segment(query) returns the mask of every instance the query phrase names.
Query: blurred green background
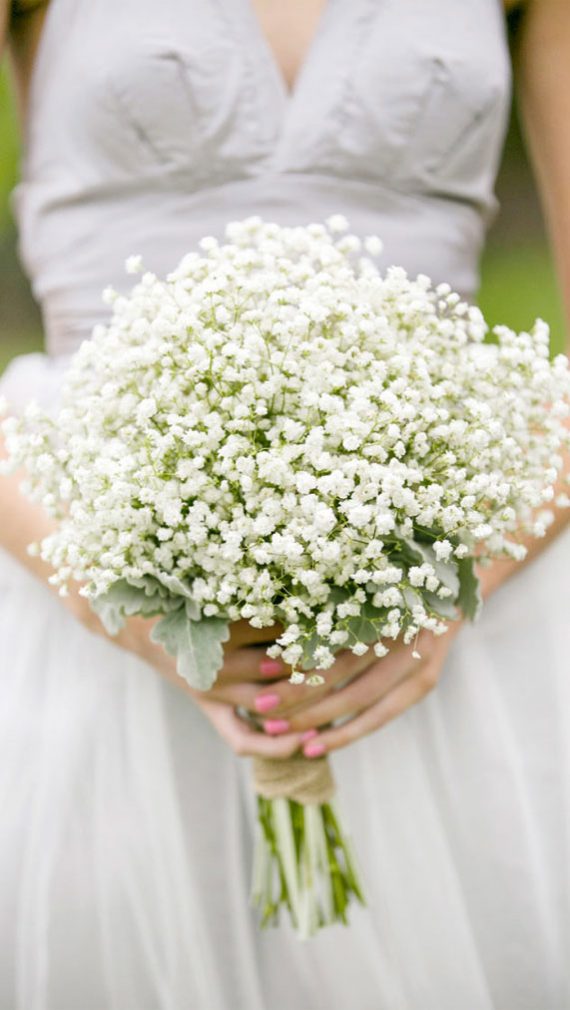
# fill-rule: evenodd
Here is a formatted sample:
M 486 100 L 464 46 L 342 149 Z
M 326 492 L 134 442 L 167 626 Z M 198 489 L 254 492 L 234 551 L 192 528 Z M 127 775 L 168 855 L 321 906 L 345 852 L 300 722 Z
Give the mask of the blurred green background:
M 482 266 L 481 307 L 490 323 L 503 322 L 517 329 L 526 329 L 538 315 L 551 325 L 553 351 L 562 350 L 565 344 L 565 331 L 559 294 L 545 237 L 542 219 L 515 112 L 512 119 L 497 187 L 501 210 L 492 228 Z M 0 372 L 13 355 L 41 347 L 41 326 L 40 317 L 18 262 L 16 236 L 10 208 L 10 192 L 17 178 L 18 148 L 18 129 L 7 74 L 0 69 Z

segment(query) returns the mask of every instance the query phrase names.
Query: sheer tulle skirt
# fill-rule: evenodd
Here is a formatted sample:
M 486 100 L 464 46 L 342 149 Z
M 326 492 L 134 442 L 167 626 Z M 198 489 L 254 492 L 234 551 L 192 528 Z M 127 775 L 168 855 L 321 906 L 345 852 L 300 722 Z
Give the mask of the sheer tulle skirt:
M 366 882 L 370 907 L 353 911 L 351 929 L 337 927 L 302 945 L 286 927 L 260 935 L 248 906 L 254 817 L 247 763 L 234 758 L 189 700 L 144 664 L 79 626 L 52 594 L 5 554 L 0 555 L 0 1003 L 2 1010 L 332 1010 L 568 1010 L 570 754 L 570 534 L 566 534 L 494 596 L 478 625 L 461 631 L 440 684 L 428 699 L 391 725 L 333 758 L 342 802 L 350 819 Z M 3 384 L 12 401 L 29 397 L 32 387 L 48 391 L 55 366 L 35 356 L 20 361 Z

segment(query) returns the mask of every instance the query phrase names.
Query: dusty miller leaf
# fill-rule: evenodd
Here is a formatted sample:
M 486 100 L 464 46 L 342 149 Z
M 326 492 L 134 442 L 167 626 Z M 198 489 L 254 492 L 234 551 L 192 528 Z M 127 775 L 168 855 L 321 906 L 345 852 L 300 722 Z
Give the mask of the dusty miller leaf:
M 168 590 L 172 595 L 182 597 L 185 599 L 186 612 L 192 620 L 200 620 L 200 610 L 198 605 L 192 598 L 191 587 L 176 576 L 166 573 L 161 573 L 157 578 L 158 582 Z
M 425 562 L 430 564 L 434 569 L 435 575 L 445 587 L 451 590 L 453 599 L 457 599 L 460 591 L 460 582 L 458 570 L 458 563 L 454 560 L 447 561 L 439 560 L 432 545 L 421 543 L 406 537 L 405 543 L 410 552 L 415 555 L 420 564 Z
M 97 613 L 108 633 L 114 635 L 122 628 L 126 617 L 134 615 L 151 616 L 181 605 L 182 601 L 162 599 L 157 595 L 149 595 L 144 586 L 130 584 L 127 580 L 121 579 L 112 584 L 106 593 L 94 598 L 90 601 L 92 609 Z
M 351 616 L 342 623 L 350 635 L 350 639 L 342 648 L 348 648 L 357 641 L 367 644 L 378 642 L 380 638 L 380 628 L 386 621 L 388 610 L 384 608 L 377 608 L 368 600 L 362 604 L 360 614 L 356 616 Z
M 456 621 L 460 616 L 456 602 L 451 598 L 442 599 L 438 597 L 436 593 L 432 593 L 424 590 L 422 598 L 427 609 L 443 620 Z
M 459 560 L 458 566 L 459 570 L 460 589 L 458 599 L 458 604 L 464 614 L 469 620 L 474 621 L 478 618 L 482 607 L 482 599 L 479 580 L 475 572 L 475 560 L 470 557 Z
M 223 654 L 222 643 L 229 639 L 229 625 L 227 621 L 214 617 L 207 617 L 197 621 L 189 618 L 184 607 L 165 615 L 154 627 L 151 633 L 151 640 L 163 646 L 168 653 L 176 657 L 178 674 L 192 687 L 198 690 L 205 691 L 211 688 L 223 663 Z
M 302 640 L 303 652 L 298 664 L 299 667 L 304 670 L 312 670 L 315 666 L 315 661 L 314 654 L 316 649 L 323 644 L 323 639 L 314 631 Z
M 167 591 L 152 575 L 145 575 L 139 578 L 132 578 L 128 580 L 130 585 L 132 585 L 143 590 L 148 597 L 158 595 L 163 597 L 167 595 Z

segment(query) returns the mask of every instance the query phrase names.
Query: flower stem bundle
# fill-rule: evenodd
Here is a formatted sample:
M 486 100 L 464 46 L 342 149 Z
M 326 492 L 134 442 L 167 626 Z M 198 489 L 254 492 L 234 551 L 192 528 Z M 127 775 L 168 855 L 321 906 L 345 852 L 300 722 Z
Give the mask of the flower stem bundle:
M 306 939 L 322 927 L 337 922 L 348 924 L 347 909 L 353 897 L 364 905 L 364 897 L 355 854 L 335 798 L 336 790 L 328 759 L 324 757 L 310 760 L 299 754 L 286 760 L 254 759 L 254 786 L 257 796 L 258 823 L 252 889 L 252 905 L 258 909 L 262 926 L 278 924 L 281 907 L 287 908 L 292 922 L 300 937 Z

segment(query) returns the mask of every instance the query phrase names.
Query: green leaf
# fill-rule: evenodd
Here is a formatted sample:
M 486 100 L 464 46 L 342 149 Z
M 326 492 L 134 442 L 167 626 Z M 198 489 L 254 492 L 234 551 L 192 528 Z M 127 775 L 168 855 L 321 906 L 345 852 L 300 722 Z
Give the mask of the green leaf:
M 379 627 L 386 622 L 387 608 L 378 609 L 369 600 L 362 604 L 360 614 L 349 618 L 344 625 L 353 638 L 347 642 L 345 647 L 350 647 L 351 642 L 358 641 L 367 644 L 379 641 L 380 636 Z
M 190 620 L 197 621 L 202 620 L 200 609 L 198 605 L 194 600 L 186 598 L 184 602 L 184 606 L 186 611 L 187 616 Z
M 298 665 L 304 670 L 311 670 L 315 668 L 315 651 L 319 646 L 323 644 L 323 639 L 314 630 L 308 637 L 302 640 L 303 653 Z
M 475 558 L 468 557 L 458 562 L 460 589 L 457 602 L 465 617 L 472 621 L 476 620 L 480 613 L 482 606 L 482 599 L 479 580 L 475 572 Z
M 424 604 L 428 610 L 444 620 L 457 621 L 460 615 L 458 611 L 457 605 L 452 598 L 448 598 L 442 599 L 438 597 L 436 593 L 432 593 L 428 591 L 424 591 L 422 596 Z
M 430 544 L 422 543 L 406 538 L 405 543 L 410 552 L 414 554 L 420 563 L 425 562 L 430 564 L 434 569 L 435 575 L 445 587 L 451 590 L 453 598 L 457 600 L 460 590 L 460 583 L 458 569 L 458 565 L 455 560 L 445 561 L 438 559 L 434 549 Z
M 160 613 L 175 606 L 179 607 L 183 601 L 174 601 L 162 599 L 156 595 L 149 596 L 144 587 L 132 585 L 126 579 L 121 579 L 112 584 L 107 592 L 91 600 L 91 607 L 98 615 L 108 633 L 114 635 L 122 628 L 126 617 L 133 615 L 151 616 Z
M 167 592 L 153 576 L 149 575 L 145 575 L 139 578 L 131 578 L 128 583 L 143 590 L 148 597 L 157 595 L 166 596 Z
M 162 573 L 156 576 L 146 575 L 138 579 L 130 579 L 128 583 L 144 590 L 147 596 L 158 596 L 164 601 L 156 612 L 166 612 L 180 607 L 184 603 L 188 617 L 193 620 L 199 620 L 201 615 L 199 606 L 192 598 L 191 587 L 176 576 L 166 573 Z
M 172 595 L 184 597 L 185 601 L 186 611 L 190 619 L 195 620 L 200 620 L 200 609 L 197 603 L 193 600 L 192 595 L 191 587 L 176 576 L 166 573 L 161 573 L 156 576 L 159 583 L 167 589 Z
M 419 591 L 411 587 L 404 587 L 401 591 L 406 606 L 410 611 L 417 606 L 423 606 L 424 590 L 420 595 Z
M 151 640 L 163 646 L 168 653 L 176 657 L 178 674 L 192 687 L 198 690 L 205 691 L 211 688 L 223 663 L 223 654 L 222 643 L 229 639 L 229 625 L 227 621 L 216 617 L 203 618 L 198 621 L 189 618 L 184 607 L 164 616 L 154 627 L 151 633 Z

